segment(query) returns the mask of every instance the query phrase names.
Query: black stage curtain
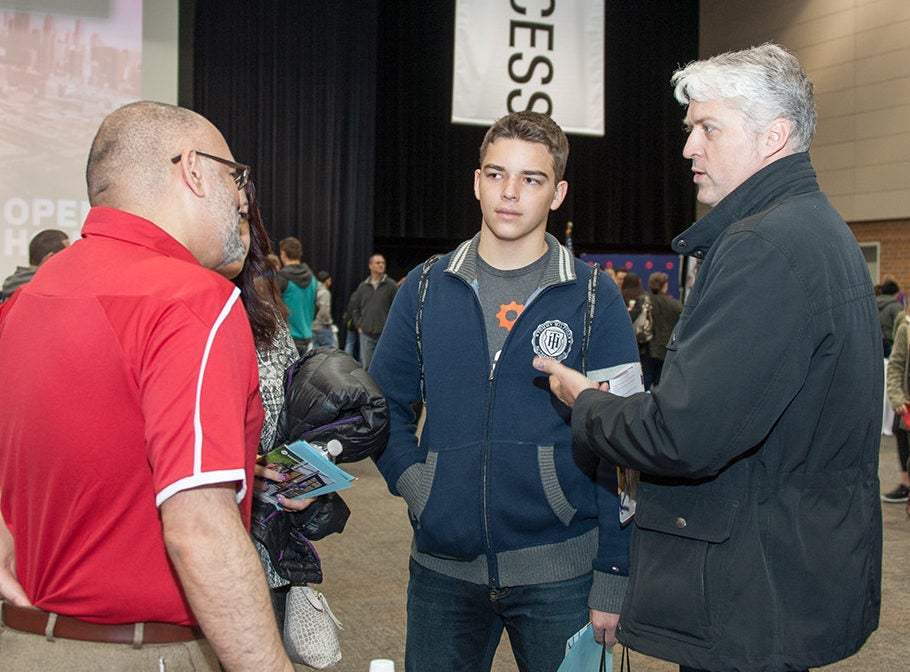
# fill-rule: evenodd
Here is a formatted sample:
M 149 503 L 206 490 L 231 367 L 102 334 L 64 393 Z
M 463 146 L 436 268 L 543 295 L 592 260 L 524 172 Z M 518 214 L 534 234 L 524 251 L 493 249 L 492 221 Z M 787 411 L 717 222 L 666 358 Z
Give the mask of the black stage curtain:
M 181 102 L 207 117 L 223 132 L 237 160 L 251 164 L 266 226 L 276 243 L 285 236 L 296 236 L 303 242 L 304 258 L 314 272 L 327 269 L 333 276 L 333 312 L 338 322 L 349 294 L 368 273 L 367 260 L 373 248 L 373 209 L 375 124 L 376 0 L 334 0 L 327 2 L 288 0 L 198 0 L 187 19 L 192 20 L 192 100 Z
M 390 276 L 399 277 L 431 252 L 446 250 L 479 230 L 480 214 L 471 188 L 484 128 L 450 124 L 455 0 L 262 0 L 195 0 L 192 67 L 192 99 L 181 101 L 209 118 L 223 131 L 238 160 L 253 164 L 267 225 L 276 240 L 294 234 L 303 241 L 306 261 L 315 269 L 333 272 L 336 318 L 357 282 L 367 275 L 366 259 L 374 249 L 387 255 Z M 698 0 L 606 0 L 606 135 L 602 138 L 570 136 L 569 195 L 560 210 L 551 215 L 550 231 L 563 240 L 566 221 L 573 220 L 576 251 L 667 251 L 669 241 L 692 221 L 695 209 L 691 174 L 681 152 L 685 137 L 680 128 L 684 110 L 673 99 L 668 80 L 675 68 L 697 57 Z
M 689 164 L 680 156 L 685 139 L 682 129 L 684 110 L 674 99 L 668 82 L 675 68 L 698 57 L 698 0 L 606 0 L 605 53 L 605 137 L 571 136 L 567 174 L 569 193 L 561 208 L 550 216 L 549 231 L 564 241 L 566 222 L 573 221 L 575 252 L 642 251 L 669 252 L 669 241 L 692 221 L 695 204 Z M 479 230 L 480 212 L 473 194 L 473 172 L 479 164 L 478 150 L 485 128 L 450 124 L 454 44 L 454 1 L 421 3 L 419 12 L 406 0 L 381 2 L 377 110 L 377 157 L 375 233 L 378 244 L 406 257 L 411 266 L 432 252 L 445 250 Z

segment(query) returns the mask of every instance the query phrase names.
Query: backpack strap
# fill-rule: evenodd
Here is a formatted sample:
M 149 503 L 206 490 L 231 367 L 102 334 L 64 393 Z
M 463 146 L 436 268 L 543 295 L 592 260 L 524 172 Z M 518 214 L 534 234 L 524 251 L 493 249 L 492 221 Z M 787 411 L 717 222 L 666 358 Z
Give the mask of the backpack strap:
M 422 338 L 423 309 L 427 292 L 430 270 L 442 255 L 437 254 L 430 257 L 424 262 L 418 287 L 418 300 L 415 324 L 418 363 L 420 372 L 421 401 L 426 406 L 426 393 Z M 587 296 L 581 349 L 583 373 L 587 373 L 587 353 L 596 305 L 596 294 L 600 273 L 600 266 L 595 262 L 592 266 L 587 285 Z
M 418 300 L 416 314 L 415 328 L 416 334 L 417 356 L 420 374 L 421 401 L 426 407 L 426 393 L 424 363 L 422 343 L 422 334 L 423 308 L 428 287 L 429 273 L 434 264 L 441 258 L 442 254 L 437 254 L 430 257 L 424 262 L 418 287 Z
M 596 301 L 596 292 L 600 274 L 600 265 L 593 262 L 587 286 L 587 297 L 583 333 L 583 338 L 581 347 L 582 365 L 582 373 L 587 374 L 587 353 L 594 316 Z

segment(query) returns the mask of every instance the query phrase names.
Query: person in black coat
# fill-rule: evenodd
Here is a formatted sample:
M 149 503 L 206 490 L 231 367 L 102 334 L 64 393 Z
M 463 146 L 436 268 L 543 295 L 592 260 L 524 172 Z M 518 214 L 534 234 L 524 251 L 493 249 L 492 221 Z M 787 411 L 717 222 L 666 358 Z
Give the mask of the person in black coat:
M 669 279 L 666 273 L 654 272 L 649 277 L 649 294 L 648 299 L 651 305 L 651 313 L 653 336 L 651 340 L 643 346 L 641 355 L 643 378 L 645 390 L 649 390 L 659 382 L 671 335 L 682 311 L 682 306 L 679 301 L 667 294 Z
M 549 374 L 551 391 L 571 408 L 575 445 L 640 472 L 629 584 L 620 617 L 618 639 L 630 648 L 680 664 L 680 669 L 719 672 L 785 672 L 823 666 L 854 654 L 879 625 L 882 527 L 878 472 L 883 384 L 879 318 L 869 271 L 853 234 L 818 186 L 808 153 L 816 122 L 812 83 L 795 57 L 776 45 L 767 44 L 690 64 L 673 75 L 676 98 L 686 106 L 689 135 L 683 154 L 691 163 L 699 201 L 714 208 L 672 242 L 673 249 L 701 261 L 698 275 L 669 343 L 660 384 L 650 392 L 622 398 L 598 389 L 596 384 L 554 360 L 534 359 L 534 367 Z

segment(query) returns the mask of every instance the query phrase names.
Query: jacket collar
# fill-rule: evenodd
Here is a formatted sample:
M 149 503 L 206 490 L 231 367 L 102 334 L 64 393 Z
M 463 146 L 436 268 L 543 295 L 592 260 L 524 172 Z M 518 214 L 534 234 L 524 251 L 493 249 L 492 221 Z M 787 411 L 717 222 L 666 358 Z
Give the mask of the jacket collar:
M 374 286 L 378 286 L 390 280 L 387 274 L 383 274 L 383 276 L 377 281 Z M 362 284 L 373 284 L 372 276 L 367 276 Z
M 764 210 L 772 205 L 792 196 L 819 191 L 815 172 L 811 164 L 808 153 L 802 152 L 779 159 L 754 174 L 724 198 L 707 214 L 672 240 L 672 249 L 681 254 L 703 258 L 714 243 L 731 224 Z
M 574 258 L 567 248 L 561 245 L 553 235 L 546 233 L 546 239 L 549 258 L 546 270 L 542 279 L 541 288 L 556 284 L 572 281 L 576 279 L 574 264 Z M 463 242 L 452 254 L 446 272 L 459 276 L 471 285 L 475 281 L 477 273 L 477 252 L 480 236 L 479 231 L 473 238 Z

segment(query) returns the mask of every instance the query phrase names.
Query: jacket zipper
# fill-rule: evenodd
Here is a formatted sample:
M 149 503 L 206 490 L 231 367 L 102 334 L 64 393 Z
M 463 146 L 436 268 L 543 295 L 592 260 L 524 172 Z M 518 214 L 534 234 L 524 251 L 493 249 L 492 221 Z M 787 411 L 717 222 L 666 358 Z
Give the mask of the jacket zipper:
M 485 543 L 487 550 L 489 577 L 490 587 L 499 588 L 498 565 L 497 558 L 493 548 L 492 538 L 489 519 L 489 499 L 488 494 L 490 464 L 491 460 L 490 437 L 490 429 L 494 390 L 494 377 L 495 365 L 490 367 L 488 382 L 488 389 L 484 423 L 483 452 L 482 479 L 482 496 L 483 520 Z
M 510 329 L 499 351 L 499 357 L 492 362 L 488 362 L 489 366 L 487 401 L 485 409 L 483 447 L 482 484 L 482 502 L 484 535 L 487 552 L 489 583 L 492 588 L 500 588 L 498 572 L 498 560 L 493 548 L 492 537 L 490 529 L 489 499 L 488 495 L 489 483 L 489 473 L 492 456 L 490 441 L 492 408 L 495 392 L 495 377 L 496 365 L 502 357 L 511 337 L 512 331 L 525 314 L 525 310 L 545 292 L 555 284 L 540 289 L 531 295 L 531 300 L 527 302 Z M 485 349 L 488 350 L 488 338 L 485 321 L 477 294 L 472 285 L 471 290 L 474 294 L 480 317 L 480 321 Z
M 482 493 L 481 497 L 484 541 L 488 566 L 488 578 L 491 587 L 499 587 L 498 564 L 493 548 L 489 517 L 489 504 L 488 489 L 491 454 L 490 447 L 490 429 L 494 388 L 494 382 L 495 362 L 488 362 L 488 387 L 484 412 L 482 448 L 482 464 L 481 479 Z M 456 276 L 467 285 L 474 297 L 478 313 L 484 352 L 488 352 L 488 338 L 485 321 L 479 299 L 473 285 L 460 276 Z

